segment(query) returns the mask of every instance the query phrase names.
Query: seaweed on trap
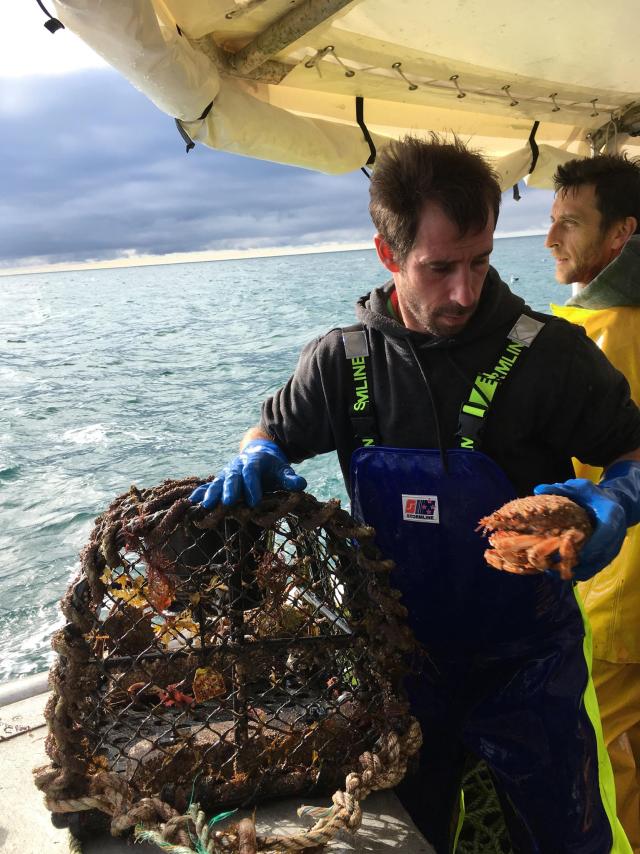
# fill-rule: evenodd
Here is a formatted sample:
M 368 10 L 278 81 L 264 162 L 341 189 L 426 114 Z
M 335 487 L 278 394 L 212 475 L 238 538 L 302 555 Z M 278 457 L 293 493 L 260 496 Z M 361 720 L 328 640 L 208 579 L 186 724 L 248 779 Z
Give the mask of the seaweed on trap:
M 238 841 L 232 829 L 205 848 L 193 804 L 209 815 L 276 797 L 335 791 L 347 781 L 359 799 L 372 789 L 395 785 L 402 778 L 408 756 L 419 747 L 419 731 L 400 686 L 413 640 L 403 621 L 405 610 L 388 584 L 389 561 L 382 560 L 373 542 L 373 529 L 358 526 L 337 502 L 320 503 L 308 494 L 270 494 L 252 511 L 242 505 L 208 512 L 189 503 L 187 496 L 201 481 L 189 479 L 122 494 L 97 521 L 82 557 L 81 570 L 61 602 L 67 623 L 52 639 L 57 658 L 50 675 L 52 694 L 46 710 L 50 764 L 36 771 L 36 778 L 58 823 L 71 824 L 79 834 L 99 818 L 110 819 L 112 834 L 122 833 L 140 822 L 160 829 L 164 843 L 193 844 L 195 832 L 203 850 L 233 849 Z M 357 826 L 353 804 L 336 796 L 331 815 L 303 834 L 306 848 L 323 842 L 319 825 L 336 824 L 335 811 L 351 804 L 345 825 Z M 258 839 L 258 850 L 281 850 L 274 837 Z

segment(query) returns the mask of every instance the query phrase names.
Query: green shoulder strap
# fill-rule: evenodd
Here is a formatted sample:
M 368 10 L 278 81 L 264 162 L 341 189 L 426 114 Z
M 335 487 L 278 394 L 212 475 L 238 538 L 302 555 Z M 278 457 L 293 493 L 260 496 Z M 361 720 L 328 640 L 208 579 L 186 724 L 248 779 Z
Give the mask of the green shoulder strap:
M 462 449 L 476 449 L 480 439 L 486 416 L 497 390 L 509 375 L 523 352 L 529 348 L 546 323 L 523 313 L 508 334 L 506 342 L 496 365 L 492 371 L 479 373 L 476 377 L 467 401 L 462 405 L 459 417 L 459 428 L 457 434 Z
M 357 324 L 343 328 L 342 335 L 346 358 L 350 366 L 351 394 L 349 412 L 354 434 L 362 446 L 370 446 L 380 444 L 373 397 L 373 388 L 369 358 L 369 350 L 366 330 L 362 324 Z
M 529 348 L 546 323 L 523 313 L 508 334 L 506 342 L 496 365 L 492 371 L 479 373 L 476 377 L 467 401 L 463 403 L 459 417 L 459 428 L 457 434 L 461 448 L 475 449 L 479 442 L 486 415 L 492 402 L 497 389 L 509 375 L 523 351 Z M 362 446 L 370 446 L 380 444 L 379 434 L 375 410 L 369 351 L 366 329 L 360 323 L 342 329 L 342 335 L 346 358 L 350 366 L 351 392 L 349 412 L 354 434 Z

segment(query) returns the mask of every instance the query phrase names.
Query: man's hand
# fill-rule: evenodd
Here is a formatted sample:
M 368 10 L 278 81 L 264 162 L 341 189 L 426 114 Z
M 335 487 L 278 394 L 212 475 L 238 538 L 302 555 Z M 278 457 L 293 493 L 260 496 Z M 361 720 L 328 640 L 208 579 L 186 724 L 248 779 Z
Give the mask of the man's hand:
M 254 507 L 260 502 L 263 492 L 281 489 L 291 491 L 303 491 L 307 484 L 304 478 L 296 474 L 278 445 L 267 439 L 254 439 L 246 444 L 237 457 L 232 460 L 212 482 L 198 487 L 188 498 L 193 503 L 201 503 L 205 509 L 212 509 L 222 500 L 223 504 L 228 506 L 236 503 L 243 498 L 249 507 Z
M 620 551 L 628 528 L 640 522 L 640 462 L 623 459 L 613 464 L 606 470 L 600 483 L 596 485 L 585 479 L 572 479 L 562 483 L 537 485 L 534 489 L 534 494 L 556 494 L 566 496 L 588 511 L 595 525 L 593 533 L 580 553 L 580 561 L 574 569 L 574 579 L 581 581 L 587 580 L 611 563 Z

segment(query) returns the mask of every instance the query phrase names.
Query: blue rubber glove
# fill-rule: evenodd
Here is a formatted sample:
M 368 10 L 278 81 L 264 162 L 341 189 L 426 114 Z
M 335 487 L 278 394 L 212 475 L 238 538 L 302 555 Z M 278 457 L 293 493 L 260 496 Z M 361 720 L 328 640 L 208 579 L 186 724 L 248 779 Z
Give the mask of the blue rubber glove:
M 222 500 L 223 505 L 233 505 L 243 498 L 249 507 L 255 507 L 262 498 L 263 490 L 270 491 L 281 489 L 291 491 L 303 491 L 307 484 L 304 478 L 296 474 L 282 451 L 276 443 L 263 439 L 254 439 L 247 443 L 237 457 L 232 460 L 212 482 L 198 487 L 188 498 L 193 503 L 201 503 L 205 509 L 212 509 Z
M 605 472 L 598 486 L 585 479 L 572 479 L 562 483 L 537 485 L 534 489 L 534 494 L 554 494 L 566 496 L 587 510 L 595 524 L 595 529 L 580 553 L 580 561 L 573 571 L 575 580 L 585 581 L 610 564 L 620 551 L 628 528 L 640 522 L 640 462 L 625 460 L 613 464 Z

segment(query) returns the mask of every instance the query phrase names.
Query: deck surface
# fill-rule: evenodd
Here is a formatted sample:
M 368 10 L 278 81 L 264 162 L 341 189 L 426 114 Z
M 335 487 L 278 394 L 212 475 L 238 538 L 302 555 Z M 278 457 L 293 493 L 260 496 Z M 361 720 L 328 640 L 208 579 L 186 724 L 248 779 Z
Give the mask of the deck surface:
M 0 693 L 0 851 L 4 854 L 45 854 L 68 851 L 68 831 L 55 829 L 44 806 L 42 793 L 34 787 L 31 769 L 48 761 L 43 748 L 47 731 L 42 716 L 48 694 L 40 693 L 1 705 L 2 697 Z M 407 854 L 434 854 L 433 850 L 417 830 L 393 793 L 386 791 L 372 794 L 363 804 L 363 825 L 355 837 L 345 834 L 326 848 L 328 854 L 346 854 L 353 851 L 362 854 L 388 854 L 393 849 Z M 295 812 L 301 802 L 298 798 L 258 806 L 256 818 L 258 833 L 298 833 L 302 825 Z M 114 854 L 121 852 L 158 853 L 160 849 L 146 844 L 136 845 L 134 849 L 124 840 L 103 836 L 84 843 L 84 854 Z M 304 803 L 326 806 L 331 802 L 328 797 L 323 799 L 304 799 Z M 14 699 L 11 695 L 5 694 L 5 699 Z

